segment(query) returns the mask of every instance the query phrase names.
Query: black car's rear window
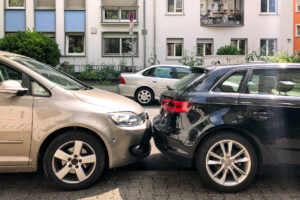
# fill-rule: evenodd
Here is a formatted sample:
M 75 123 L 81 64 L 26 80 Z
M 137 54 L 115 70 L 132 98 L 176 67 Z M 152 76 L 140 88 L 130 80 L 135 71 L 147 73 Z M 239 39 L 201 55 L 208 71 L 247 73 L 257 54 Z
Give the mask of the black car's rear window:
M 201 83 L 203 81 L 201 81 L 206 74 L 204 73 L 192 73 L 188 75 L 181 79 L 171 87 L 172 89 L 177 90 L 185 90 L 192 86 L 194 86 L 194 82 L 195 84 L 197 81 L 197 85 Z

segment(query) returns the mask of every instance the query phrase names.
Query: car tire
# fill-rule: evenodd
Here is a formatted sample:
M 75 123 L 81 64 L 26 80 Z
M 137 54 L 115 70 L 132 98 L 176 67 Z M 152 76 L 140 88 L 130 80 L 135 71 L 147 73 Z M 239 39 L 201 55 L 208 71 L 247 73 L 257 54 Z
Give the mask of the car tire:
M 198 149 L 196 160 L 196 167 L 201 178 L 206 184 L 212 188 L 222 192 L 235 192 L 240 191 L 244 189 L 251 184 L 256 174 L 258 166 L 257 156 L 255 151 L 252 145 L 243 137 L 235 133 L 231 132 L 222 132 L 222 133 L 214 135 L 205 140 Z M 225 157 L 224 154 L 224 150 L 225 152 Z
M 151 103 L 154 99 L 154 94 L 152 90 L 148 88 L 144 87 L 143 87 L 139 89 L 138 89 L 135 95 L 135 98 L 138 103 L 142 105 L 147 105 L 151 104 Z
M 92 135 L 87 132 L 79 130 L 72 130 L 64 133 L 55 138 L 50 144 L 47 149 L 44 156 L 43 165 L 44 171 L 47 177 L 51 179 L 55 185 L 67 190 L 74 190 L 86 188 L 90 186 L 99 179 L 103 172 L 105 167 L 105 153 L 104 148 L 101 142 L 96 138 Z

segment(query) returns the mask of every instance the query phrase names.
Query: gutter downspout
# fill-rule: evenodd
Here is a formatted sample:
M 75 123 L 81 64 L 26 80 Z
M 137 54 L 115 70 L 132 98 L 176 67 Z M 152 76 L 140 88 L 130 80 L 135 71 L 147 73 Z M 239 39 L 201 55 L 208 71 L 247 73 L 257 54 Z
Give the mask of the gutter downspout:
M 156 55 L 156 0 L 153 1 L 154 3 L 153 13 L 154 17 L 153 15 L 154 19 L 154 30 L 153 28 L 154 32 L 154 34 L 153 32 L 154 36 L 154 40 L 153 43 L 154 41 L 153 46 L 153 55 Z
M 144 42 L 143 40 L 144 44 L 144 68 L 146 68 L 146 63 L 147 65 L 146 61 L 147 59 L 146 55 L 147 55 L 146 49 L 147 51 L 146 44 L 147 46 L 146 37 L 146 33 L 147 35 L 146 30 L 146 0 L 143 0 L 143 33 L 144 31 L 143 36 L 144 34 L 143 38 Z

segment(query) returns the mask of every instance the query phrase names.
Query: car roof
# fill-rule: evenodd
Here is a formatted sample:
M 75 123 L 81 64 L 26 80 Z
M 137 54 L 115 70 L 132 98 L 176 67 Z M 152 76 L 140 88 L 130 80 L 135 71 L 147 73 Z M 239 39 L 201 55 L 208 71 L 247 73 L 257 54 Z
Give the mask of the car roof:
M 14 56 L 25 57 L 25 56 L 18 54 L 8 52 L 4 51 L 0 51 L 0 56 Z
M 148 68 L 153 67 L 167 66 L 168 67 L 178 67 L 191 68 L 188 66 L 181 65 L 167 64 L 161 64 L 157 65 L 153 65 L 148 67 Z

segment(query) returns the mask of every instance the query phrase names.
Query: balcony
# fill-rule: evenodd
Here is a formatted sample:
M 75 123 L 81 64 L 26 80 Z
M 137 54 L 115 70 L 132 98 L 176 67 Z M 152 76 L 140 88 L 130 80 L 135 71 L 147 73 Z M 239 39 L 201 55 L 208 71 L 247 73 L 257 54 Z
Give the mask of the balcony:
M 201 26 L 212 27 L 238 27 L 243 26 L 244 22 L 243 16 L 244 4 L 244 0 L 201 0 L 201 12 L 200 16 L 201 20 Z

